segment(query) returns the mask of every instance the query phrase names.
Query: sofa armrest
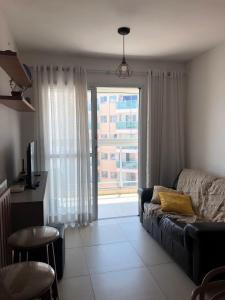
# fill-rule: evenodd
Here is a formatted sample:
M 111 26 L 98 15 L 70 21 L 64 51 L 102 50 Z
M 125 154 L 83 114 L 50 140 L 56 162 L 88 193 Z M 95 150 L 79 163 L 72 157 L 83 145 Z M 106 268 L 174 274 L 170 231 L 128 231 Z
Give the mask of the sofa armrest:
M 211 270 L 215 268 L 220 266 L 225 265 L 225 222 L 214 223 L 207 222 L 209 223 L 197 223 L 189 224 L 185 226 L 185 242 L 186 246 L 192 255 L 193 271 L 193 279 L 196 284 L 200 283 L 205 275 Z
M 212 235 L 215 239 L 216 235 L 219 239 L 219 237 L 223 237 L 225 240 L 225 222 L 206 222 L 202 223 L 199 223 L 187 224 L 185 228 L 186 233 L 192 237 L 194 239 L 198 239 L 207 238 L 211 236 Z
M 140 221 L 143 222 L 144 203 L 150 203 L 153 193 L 153 187 L 151 188 L 140 188 L 138 189 L 139 197 L 139 211 Z
M 144 203 L 146 202 L 150 203 L 153 193 L 153 187 L 151 188 L 140 188 L 139 191 L 140 198 L 142 210 L 144 209 Z

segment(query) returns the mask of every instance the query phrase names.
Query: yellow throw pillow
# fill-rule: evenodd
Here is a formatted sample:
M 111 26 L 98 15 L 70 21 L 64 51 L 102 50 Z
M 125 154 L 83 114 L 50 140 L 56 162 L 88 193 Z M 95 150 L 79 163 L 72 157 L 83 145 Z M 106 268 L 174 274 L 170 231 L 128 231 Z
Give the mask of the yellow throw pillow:
M 161 207 L 162 211 L 166 212 L 170 212 L 183 215 L 194 215 L 194 211 L 193 211 L 191 198 L 190 196 L 172 193 L 166 192 L 159 192 L 159 196 L 161 203 Z

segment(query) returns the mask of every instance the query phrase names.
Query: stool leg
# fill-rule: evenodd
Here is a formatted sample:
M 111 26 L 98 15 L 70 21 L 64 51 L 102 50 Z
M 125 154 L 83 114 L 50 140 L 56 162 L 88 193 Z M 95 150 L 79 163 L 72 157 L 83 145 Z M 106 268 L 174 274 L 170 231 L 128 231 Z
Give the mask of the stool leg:
M 12 264 L 16 263 L 15 262 L 15 251 L 14 248 L 11 252 L 12 258 L 11 257 L 12 260 Z
M 55 271 L 55 279 L 52 286 L 52 291 L 53 299 L 59 299 L 58 286 L 57 275 L 56 266 L 55 255 L 54 248 L 54 244 L 52 243 L 50 244 L 51 254 L 52 262 L 52 266 Z
M 21 255 L 21 262 L 23 262 L 27 261 L 27 252 L 28 254 L 27 250 L 22 250 L 20 251 Z
M 46 245 L 46 258 L 47 264 L 50 264 L 49 257 L 49 245 Z
M 14 251 L 13 259 L 13 263 L 17 263 L 20 262 L 20 254 L 19 250 L 15 250 L 14 248 L 13 253 Z

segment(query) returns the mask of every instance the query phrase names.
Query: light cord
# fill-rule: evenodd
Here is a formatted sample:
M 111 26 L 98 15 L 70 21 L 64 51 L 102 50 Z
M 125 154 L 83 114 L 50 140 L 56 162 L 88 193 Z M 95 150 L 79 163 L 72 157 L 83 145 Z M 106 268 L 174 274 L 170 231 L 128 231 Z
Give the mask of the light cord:
M 123 34 L 123 57 L 125 60 L 125 51 L 124 40 L 125 36 Z

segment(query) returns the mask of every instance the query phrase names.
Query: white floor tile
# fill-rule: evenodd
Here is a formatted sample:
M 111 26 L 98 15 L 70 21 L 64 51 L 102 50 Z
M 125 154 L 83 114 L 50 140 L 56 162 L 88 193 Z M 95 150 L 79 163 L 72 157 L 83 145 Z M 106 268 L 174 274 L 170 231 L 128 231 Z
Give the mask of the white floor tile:
M 139 217 L 137 216 L 129 216 L 125 217 L 119 217 L 107 218 L 103 218 L 93 222 L 92 224 L 96 226 L 98 226 L 110 224 L 118 224 L 125 223 L 140 224 Z
M 130 202 L 132 203 L 123 203 L 109 204 L 105 205 L 103 204 L 99 204 L 98 209 L 98 214 L 99 218 L 110 218 L 115 217 L 132 216 L 137 215 L 138 211 L 138 202 L 134 203 Z
M 134 269 L 124 271 L 116 272 L 112 272 L 101 274 L 97 274 L 91 275 L 92 282 L 96 300 L 159 300 L 165 300 L 165 298 L 158 287 L 154 280 L 149 271 L 144 268 Z
M 85 276 L 83 277 L 78 277 L 66 279 L 61 281 L 59 285 L 59 290 L 60 300 L 95 300 L 93 291 L 91 281 L 89 276 Z
M 108 218 L 104 219 L 105 218 L 101 219 L 97 219 L 99 220 L 93 222 L 92 225 L 95 226 L 107 225 L 112 224 L 118 224 L 118 218 Z
M 126 217 L 120 218 L 104 219 L 94 222 L 90 226 L 78 229 L 66 229 L 66 256 L 65 271 L 63 279 L 59 284 L 60 292 L 60 300 L 153 300 L 190 300 L 191 291 L 196 286 L 177 265 L 173 261 L 170 257 L 163 249 L 144 229 L 140 223 L 139 217 Z
M 129 216 L 131 217 L 116 218 L 117 222 L 117 223 L 121 224 L 119 223 L 127 223 L 140 224 L 140 220 L 139 216 Z
M 191 294 L 192 291 L 195 287 L 194 283 L 191 281 L 181 268 L 174 263 L 167 263 L 169 264 L 165 264 L 154 266 L 149 268 L 158 285 L 165 295 L 168 300 L 190 300 Z
M 123 233 L 120 227 L 116 224 L 108 224 L 106 225 L 98 226 L 92 225 L 80 229 L 80 232 L 83 245 L 86 246 L 102 244 L 109 243 L 124 241 L 126 240 L 126 236 Z
M 76 247 L 78 248 L 66 249 L 65 268 L 64 273 L 64 277 L 62 278 L 67 278 L 76 276 L 89 275 L 89 272 L 85 258 L 83 248 L 80 248 Z
M 119 224 L 120 226 L 120 227 L 127 238 L 127 239 L 131 241 L 133 240 L 137 240 L 141 242 L 142 242 L 143 239 L 147 239 L 149 238 L 149 234 L 146 231 L 142 226 L 140 222 L 137 223 L 133 222 L 124 222 Z
M 106 272 L 116 270 L 133 268 L 142 267 L 143 263 L 133 248 L 129 243 L 124 242 L 122 243 L 118 243 L 103 245 L 88 247 L 84 247 L 87 262 L 90 272 L 94 273 L 101 272 Z
M 140 256 L 146 265 L 154 265 L 166 263 L 170 262 L 173 260 L 171 258 L 155 240 L 148 234 L 144 237 L 138 240 L 134 240 L 130 241 L 132 245 Z
M 79 230 L 78 228 L 67 228 L 65 231 L 65 247 L 68 248 L 81 247 L 82 245 L 82 240 L 80 235 Z

